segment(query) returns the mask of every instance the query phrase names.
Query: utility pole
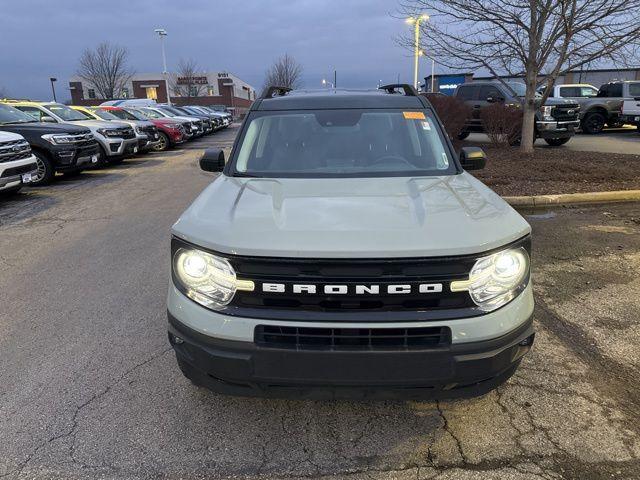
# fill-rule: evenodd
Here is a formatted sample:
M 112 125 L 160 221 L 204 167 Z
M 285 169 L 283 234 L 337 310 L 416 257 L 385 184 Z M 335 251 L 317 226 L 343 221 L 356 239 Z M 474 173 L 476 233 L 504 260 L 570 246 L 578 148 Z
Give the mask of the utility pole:
M 333 85 L 334 83 L 334 88 L 337 88 L 337 70 L 334 69 L 334 80 Z

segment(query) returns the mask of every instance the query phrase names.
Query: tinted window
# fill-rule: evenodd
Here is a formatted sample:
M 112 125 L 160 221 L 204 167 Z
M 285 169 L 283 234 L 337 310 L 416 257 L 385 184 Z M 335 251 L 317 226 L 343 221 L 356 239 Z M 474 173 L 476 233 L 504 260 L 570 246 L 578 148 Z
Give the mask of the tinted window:
M 385 110 L 335 110 L 272 112 L 254 112 L 250 114 L 238 149 L 232 160 L 235 174 L 262 177 L 299 177 L 308 178 L 331 177 L 406 176 L 453 174 L 457 171 L 449 154 L 439 128 L 432 115 L 426 111 Z
M 463 100 L 471 100 L 474 98 L 474 94 L 477 88 L 473 86 L 460 86 L 455 96 Z
M 483 85 L 480 90 L 480 100 L 486 100 L 489 96 L 496 100 L 500 99 L 504 99 L 503 93 L 496 87 L 492 85 Z
M 41 120 L 43 116 L 47 116 L 46 113 L 35 107 L 21 106 L 16 106 L 17 109 L 27 114 L 37 121 L 41 121 Z

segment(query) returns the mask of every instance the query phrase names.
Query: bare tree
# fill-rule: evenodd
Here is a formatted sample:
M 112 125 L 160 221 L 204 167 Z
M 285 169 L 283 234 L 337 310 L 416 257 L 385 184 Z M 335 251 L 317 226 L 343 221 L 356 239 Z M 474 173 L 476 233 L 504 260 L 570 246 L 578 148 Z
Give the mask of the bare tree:
M 266 72 L 265 75 L 264 87 L 274 86 L 285 87 L 296 89 L 302 87 L 302 81 L 301 77 L 303 70 L 302 66 L 291 56 L 289 54 L 285 54 L 277 59 Z
M 185 97 L 194 97 L 201 96 L 206 87 L 206 83 L 202 83 L 200 79 L 203 76 L 198 74 L 199 68 L 196 61 L 192 59 L 180 59 L 177 72 L 171 83 L 171 87 L 175 95 Z
M 588 64 L 629 64 L 630 59 L 635 58 L 640 41 L 639 0 L 403 0 L 402 13 L 428 12 L 432 18 L 421 27 L 426 44 L 439 63 L 450 68 L 487 70 L 506 86 L 513 95 L 517 94 L 500 75 L 523 78 L 526 86 L 523 108 L 523 127 L 521 149 L 526 152 L 533 152 L 535 111 L 548 96 L 558 76 Z M 542 98 L 536 98 L 536 89 L 540 84 L 546 87 Z M 413 45 L 408 38 L 400 41 L 407 46 Z
M 128 51 L 126 47 L 122 47 L 105 42 L 94 49 L 86 49 L 81 55 L 77 72 L 78 76 L 85 80 L 93 86 L 101 98 L 106 99 L 111 99 L 120 97 L 123 89 L 134 73 L 128 68 Z

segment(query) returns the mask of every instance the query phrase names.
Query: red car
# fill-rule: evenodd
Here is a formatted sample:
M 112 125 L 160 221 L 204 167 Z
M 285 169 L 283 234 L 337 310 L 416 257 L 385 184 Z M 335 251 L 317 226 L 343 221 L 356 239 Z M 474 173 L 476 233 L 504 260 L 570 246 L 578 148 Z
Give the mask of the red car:
M 99 106 L 98 108 L 107 111 L 121 119 L 126 120 L 144 120 L 151 121 L 157 128 L 161 139 L 153 149 L 155 151 L 163 151 L 173 147 L 184 142 L 189 138 L 186 135 L 184 127 L 181 122 L 168 118 L 150 118 L 146 116 L 141 112 L 132 108 L 126 108 L 115 106 Z

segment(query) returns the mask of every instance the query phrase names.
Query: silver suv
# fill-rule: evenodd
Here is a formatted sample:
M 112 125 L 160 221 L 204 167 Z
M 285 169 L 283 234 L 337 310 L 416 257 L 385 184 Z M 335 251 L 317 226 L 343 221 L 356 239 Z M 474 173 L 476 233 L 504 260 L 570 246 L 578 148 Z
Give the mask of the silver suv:
M 534 342 L 532 315 L 534 306 L 530 276 L 530 226 L 513 208 L 465 170 L 482 168 L 486 162 L 482 149 L 466 147 L 456 154 L 428 100 L 407 85 L 388 85 L 377 91 L 292 92 L 272 87 L 252 107 L 238 134 L 228 164 L 222 151 L 207 150 L 199 163 L 204 171 L 221 172 L 172 227 L 171 279 L 168 295 L 169 339 L 183 373 L 197 385 L 232 395 L 332 397 L 395 397 L 438 398 L 483 395 L 510 377 Z

